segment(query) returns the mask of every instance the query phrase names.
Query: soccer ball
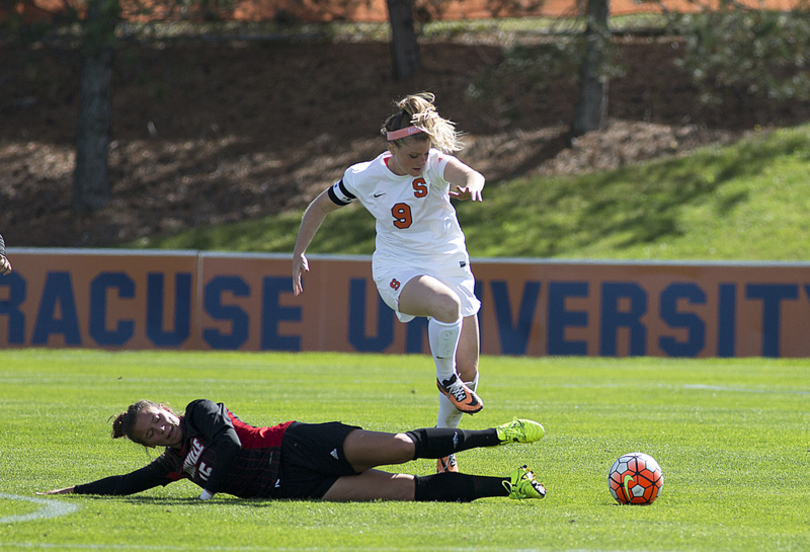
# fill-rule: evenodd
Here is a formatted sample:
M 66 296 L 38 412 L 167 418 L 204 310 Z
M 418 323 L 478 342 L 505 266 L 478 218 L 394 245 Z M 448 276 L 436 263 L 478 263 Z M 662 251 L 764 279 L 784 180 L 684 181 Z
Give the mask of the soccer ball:
M 610 469 L 608 477 L 608 486 L 613 497 L 619 504 L 650 504 L 656 500 L 663 485 L 663 473 L 657 461 L 647 454 L 639 452 L 632 452 L 624 455 L 617 459 Z

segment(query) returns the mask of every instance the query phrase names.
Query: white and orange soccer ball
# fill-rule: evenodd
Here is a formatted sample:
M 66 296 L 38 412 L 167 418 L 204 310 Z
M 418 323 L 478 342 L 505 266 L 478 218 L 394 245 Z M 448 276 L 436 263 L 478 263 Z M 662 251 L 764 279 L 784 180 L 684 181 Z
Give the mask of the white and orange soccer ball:
M 655 459 L 645 453 L 633 452 L 624 455 L 617 459 L 609 470 L 608 481 L 609 489 L 614 499 L 621 504 L 635 504 L 648 505 L 655 501 L 659 494 L 663 485 L 663 474 L 661 468 Z

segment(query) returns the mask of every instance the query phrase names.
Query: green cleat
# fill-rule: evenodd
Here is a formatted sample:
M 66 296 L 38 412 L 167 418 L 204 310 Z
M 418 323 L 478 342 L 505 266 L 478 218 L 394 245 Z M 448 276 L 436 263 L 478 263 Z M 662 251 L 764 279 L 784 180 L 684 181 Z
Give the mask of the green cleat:
M 544 435 L 544 429 L 542 425 L 534 421 L 515 418 L 510 422 L 496 427 L 497 435 L 502 444 L 515 442 L 524 443 L 530 443 L 541 439 Z
M 514 499 L 541 499 L 545 497 L 546 493 L 546 489 L 544 485 L 538 481 L 536 475 L 525 465 L 512 472 L 510 481 L 504 480 L 503 483 L 504 487 L 509 493 L 508 497 Z

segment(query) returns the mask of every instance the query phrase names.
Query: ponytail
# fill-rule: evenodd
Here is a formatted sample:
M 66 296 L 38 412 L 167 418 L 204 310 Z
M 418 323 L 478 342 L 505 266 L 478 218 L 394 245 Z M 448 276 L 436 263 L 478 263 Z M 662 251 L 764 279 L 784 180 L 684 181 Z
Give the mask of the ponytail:
M 381 131 L 383 135 L 389 137 L 389 142 L 400 148 L 406 140 L 419 138 L 424 139 L 422 135 L 426 135 L 433 145 L 445 153 L 449 153 L 461 150 L 464 145 L 460 139 L 460 133 L 455 130 L 455 123 L 440 116 L 434 106 L 435 95 L 428 92 L 421 92 L 406 97 L 395 104 L 399 112 L 389 117 Z M 407 137 L 391 139 L 391 133 L 409 128 L 413 127 L 412 132 L 406 133 Z

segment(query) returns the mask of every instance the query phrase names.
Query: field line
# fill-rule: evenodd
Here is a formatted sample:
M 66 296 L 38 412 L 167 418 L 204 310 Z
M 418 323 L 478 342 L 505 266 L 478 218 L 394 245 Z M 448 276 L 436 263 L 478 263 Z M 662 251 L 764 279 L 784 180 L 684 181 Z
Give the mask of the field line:
M 778 389 L 766 389 L 758 388 L 754 389 L 733 387 L 716 385 L 694 384 L 684 384 L 683 387 L 687 389 L 709 390 L 714 391 L 721 391 L 745 393 L 760 393 L 783 394 L 809 395 L 810 391 L 800 390 Z
M 72 504 L 65 503 L 54 500 L 50 500 L 0 493 L 0 499 L 25 501 L 41 505 L 43 507 L 33 513 L 0 517 L 0 524 L 20 522 L 42 519 L 52 518 L 66 515 L 78 510 L 79 506 Z

